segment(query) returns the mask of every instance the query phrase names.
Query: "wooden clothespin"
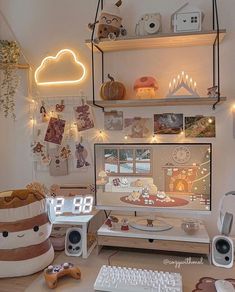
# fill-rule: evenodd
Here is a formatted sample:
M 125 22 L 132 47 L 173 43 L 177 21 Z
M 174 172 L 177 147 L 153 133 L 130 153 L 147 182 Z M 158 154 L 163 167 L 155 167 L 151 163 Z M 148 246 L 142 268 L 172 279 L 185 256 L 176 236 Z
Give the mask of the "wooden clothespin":
M 82 104 L 82 106 L 84 106 L 86 102 L 86 97 L 83 91 L 80 91 L 81 100 Z
M 41 113 L 46 114 L 45 102 L 43 101 L 41 101 L 40 113 L 43 114 Z

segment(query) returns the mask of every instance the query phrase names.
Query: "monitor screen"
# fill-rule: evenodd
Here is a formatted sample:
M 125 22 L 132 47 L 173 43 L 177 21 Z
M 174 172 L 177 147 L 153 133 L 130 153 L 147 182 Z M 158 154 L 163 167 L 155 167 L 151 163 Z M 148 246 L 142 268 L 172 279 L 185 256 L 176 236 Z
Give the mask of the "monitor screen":
M 186 144 L 166 143 L 156 144 L 141 143 L 139 144 L 95 144 L 95 168 L 96 190 L 96 204 L 97 208 L 110 210 L 151 211 L 173 210 L 204 211 L 211 211 L 211 170 L 212 147 L 210 143 L 190 143 Z

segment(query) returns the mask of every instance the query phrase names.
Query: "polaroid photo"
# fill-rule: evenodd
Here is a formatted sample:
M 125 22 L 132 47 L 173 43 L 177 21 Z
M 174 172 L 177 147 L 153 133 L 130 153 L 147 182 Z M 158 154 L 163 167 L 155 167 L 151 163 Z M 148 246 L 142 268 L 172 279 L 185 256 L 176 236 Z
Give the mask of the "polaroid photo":
M 50 119 L 45 137 L 44 141 L 52 143 L 59 145 L 61 145 L 63 138 L 65 127 L 66 122 L 67 121 L 56 118 L 50 118 Z
M 166 113 L 164 114 L 155 114 L 154 117 L 154 134 L 162 135 L 169 134 L 180 134 L 183 129 L 183 114 Z
M 74 110 L 77 127 L 78 132 L 84 131 L 95 127 L 94 122 L 94 120 L 91 107 L 89 105 L 85 104 L 80 106 L 74 107 Z
M 124 129 L 129 138 L 148 138 L 151 136 L 152 132 L 152 119 L 148 118 L 142 118 L 137 117 L 133 118 L 130 118 L 124 119 Z
M 216 122 L 215 117 L 205 116 L 197 116 L 195 117 L 185 117 L 185 136 L 191 138 L 212 138 L 216 137 Z
M 104 129 L 107 131 L 122 131 L 123 129 L 123 112 L 121 111 L 112 111 L 110 112 L 105 112 L 104 115 Z

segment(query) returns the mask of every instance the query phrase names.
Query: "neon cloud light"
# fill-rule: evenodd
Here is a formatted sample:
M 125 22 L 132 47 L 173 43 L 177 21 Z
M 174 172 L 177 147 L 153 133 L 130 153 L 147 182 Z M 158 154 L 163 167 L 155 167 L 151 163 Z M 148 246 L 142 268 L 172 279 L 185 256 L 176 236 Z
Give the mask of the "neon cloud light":
M 56 56 L 49 56 L 43 59 L 40 66 L 36 69 L 34 76 L 35 78 L 36 84 L 41 86 L 56 85 L 62 85 L 77 84 L 79 83 L 85 78 L 86 74 L 86 68 L 83 63 L 81 63 L 78 59 L 76 55 L 72 50 L 68 49 L 63 49 L 58 52 Z M 82 70 L 82 75 L 80 78 L 73 80 L 66 80 L 54 81 L 50 81 L 40 82 L 39 76 L 43 69 L 45 69 L 47 66 L 48 62 L 52 60 L 52 61 L 59 62 L 60 57 L 65 54 L 69 54 L 72 55 L 76 64 L 76 65 L 81 66 Z

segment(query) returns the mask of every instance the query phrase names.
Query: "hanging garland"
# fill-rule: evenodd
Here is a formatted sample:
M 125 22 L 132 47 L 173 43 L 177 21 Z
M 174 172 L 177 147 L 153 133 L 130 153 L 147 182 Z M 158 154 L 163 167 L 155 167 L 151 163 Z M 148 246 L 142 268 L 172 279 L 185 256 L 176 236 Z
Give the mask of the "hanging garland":
M 3 112 L 6 118 L 11 114 L 12 118 L 15 119 L 15 95 L 19 82 L 19 78 L 16 72 L 17 67 L 13 65 L 15 65 L 19 62 L 20 54 L 20 49 L 18 45 L 15 41 L 0 40 L 0 62 L 2 66 L 2 73 L 3 77 L 0 86 L 0 112 Z

